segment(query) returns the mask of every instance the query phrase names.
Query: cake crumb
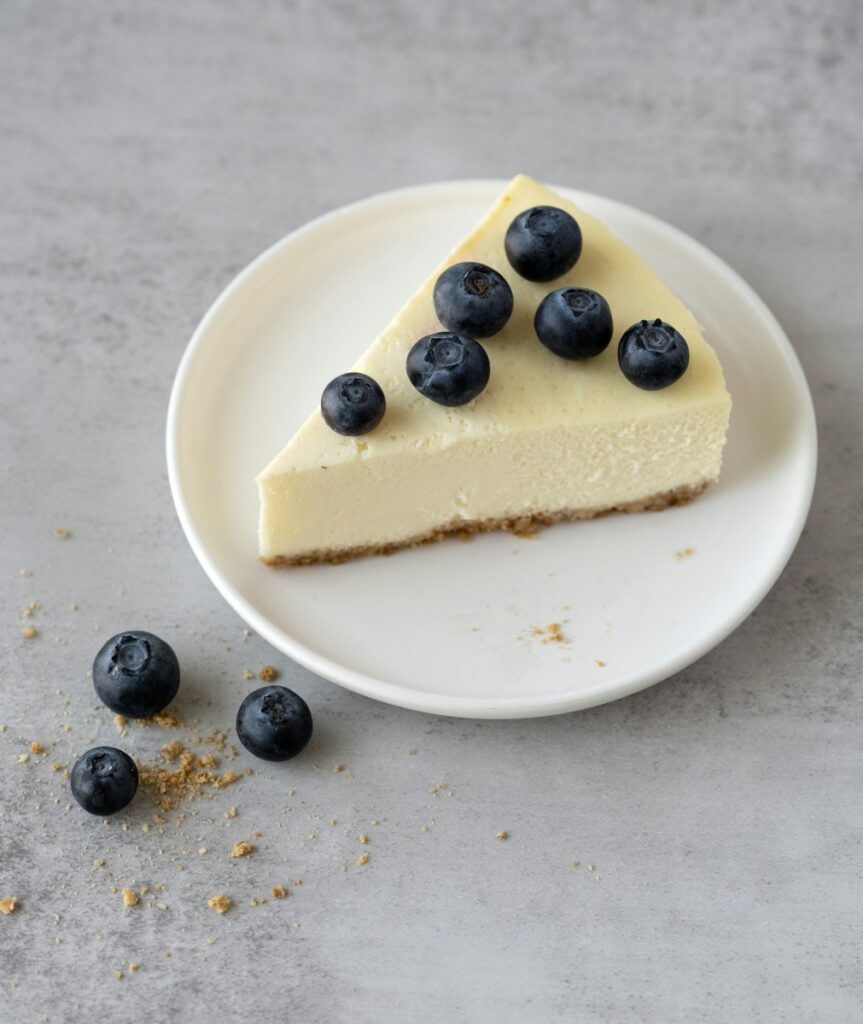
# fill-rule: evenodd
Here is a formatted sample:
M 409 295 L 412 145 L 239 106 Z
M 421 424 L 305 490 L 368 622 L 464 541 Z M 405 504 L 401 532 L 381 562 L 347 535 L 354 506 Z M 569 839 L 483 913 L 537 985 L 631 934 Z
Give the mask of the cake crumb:
M 138 963 L 130 961 L 128 967 L 130 973 L 137 973 L 141 967 Z
M 368 837 L 365 833 L 361 833 L 358 838 L 359 843 L 364 845 L 368 844 Z
M 77 602 L 73 601 L 69 603 L 68 608 L 71 611 L 76 611 L 79 609 L 79 605 Z
M 3 915 L 8 916 L 15 912 L 17 908 L 18 901 L 18 897 L 9 897 L 7 898 L 0 899 L 0 911 Z
M 123 979 L 123 972 L 119 970 L 115 970 L 113 973 L 115 980 L 120 981 Z
M 227 819 L 233 819 L 237 817 L 238 812 L 238 808 L 235 806 L 230 806 L 228 810 L 224 812 L 223 816 Z
M 279 677 L 279 673 L 275 667 L 271 665 L 264 665 L 259 672 L 259 680 L 266 682 L 273 682 Z
M 561 622 L 553 622 L 544 627 L 531 626 L 531 635 L 540 639 L 540 643 L 547 644 L 553 643 L 558 644 L 568 644 L 569 640 L 563 633 Z
M 409 756 L 415 756 L 417 753 L 417 748 L 409 748 L 407 752 Z
M 580 865 L 581 861 L 577 859 L 573 859 L 570 863 L 571 868 L 574 869 L 578 869 Z
M 502 830 L 496 833 L 496 839 L 500 841 L 506 841 L 509 837 L 509 832 Z
M 138 905 L 140 901 L 139 895 L 132 888 L 123 888 L 121 892 L 124 906 L 131 907 Z
M 214 730 L 210 735 L 205 738 L 204 742 L 209 745 L 213 746 L 220 753 L 224 751 L 227 739 L 227 736 L 225 732 L 221 730 Z
M 230 909 L 232 902 L 225 894 L 218 894 L 208 899 L 208 906 L 219 914 L 224 914 Z
M 165 811 L 176 809 L 184 798 L 200 796 L 206 787 L 222 789 L 242 778 L 239 772 L 227 771 L 220 774 L 215 770 L 218 762 L 213 754 L 198 755 L 188 749 L 178 740 L 173 740 L 162 748 L 162 756 L 168 763 L 168 767 L 158 764 L 139 764 L 139 776 L 142 789 Z M 251 769 L 247 769 L 242 774 L 252 774 Z
M 344 771 L 344 765 L 340 763 L 337 763 L 332 766 L 332 771 L 335 775 Z
M 59 539 L 68 539 L 71 535 L 71 531 L 66 528 L 61 527 L 55 529 L 54 532 L 55 536 Z
M 19 754 L 17 759 L 19 763 L 24 764 L 28 762 L 30 757 L 29 753 L 23 753 Z
M 35 627 L 31 626 L 22 627 L 21 634 L 25 639 L 32 639 L 38 637 L 39 631 Z
M 105 866 L 106 862 L 103 858 L 97 858 L 93 860 L 93 868 L 100 868 Z
M 45 750 L 44 746 L 40 742 L 33 740 L 30 745 L 30 752 L 35 755 L 43 754 Z
M 597 667 L 602 668 L 606 666 L 606 662 L 605 661 L 600 659 L 596 659 L 595 663 Z
M 362 853 L 359 857 L 357 863 L 360 865 L 364 865 L 368 863 L 369 857 L 368 853 Z
M 675 556 L 674 556 L 676 560 L 683 560 L 690 557 L 695 554 L 695 549 L 691 547 L 686 547 L 688 548 L 681 549 L 675 552 Z
M 117 732 L 121 737 L 125 737 L 128 732 L 127 726 L 128 720 L 125 715 L 119 714 L 114 715 L 114 722 Z
M 174 711 L 168 710 L 163 710 L 140 720 L 140 723 L 145 726 L 154 725 L 161 728 L 171 729 L 180 727 L 183 723 L 181 718 Z
M 291 893 L 282 885 L 277 883 L 272 886 L 271 891 L 272 896 L 276 899 L 281 900 L 285 899 Z
M 219 777 L 212 781 L 212 785 L 216 788 L 221 789 L 236 782 L 241 776 L 241 774 L 233 770 L 229 770 L 222 773 Z M 248 768 L 243 771 L 243 775 L 248 775 L 252 774 L 252 770 Z
M 185 749 L 182 743 L 178 740 L 173 740 L 161 748 L 161 751 L 164 757 L 170 762 L 176 761 L 184 751 Z
M 233 858 L 240 858 L 245 857 L 253 853 L 256 849 L 255 845 L 246 841 L 237 841 L 233 846 L 229 855 Z

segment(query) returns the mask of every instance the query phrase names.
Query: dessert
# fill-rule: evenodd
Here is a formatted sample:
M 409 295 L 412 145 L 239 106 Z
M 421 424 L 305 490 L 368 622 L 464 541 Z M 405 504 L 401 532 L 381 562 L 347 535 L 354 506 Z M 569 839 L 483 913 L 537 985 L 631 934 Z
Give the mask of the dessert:
M 431 275 L 355 365 L 342 390 L 327 400 L 327 418 L 339 423 L 337 404 L 357 398 L 371 427 L 367 432 L 340 432 L 316 409 L 288 444 L 258 476 L 261 507 L 259 539 L 260 558 L 271 565 L 343 560 L 358 555 L 387 552 L 458 533 L 504 528 L 514 530 L 610 512 L 657 509 L 691 500 L 718 477 L 731 403 L 719 362 L 690 312 L 627 244 L 569 201 L 525 176 L 517 176 L 472 232 Z M 366 380 L 381 388 L 383 401 Z

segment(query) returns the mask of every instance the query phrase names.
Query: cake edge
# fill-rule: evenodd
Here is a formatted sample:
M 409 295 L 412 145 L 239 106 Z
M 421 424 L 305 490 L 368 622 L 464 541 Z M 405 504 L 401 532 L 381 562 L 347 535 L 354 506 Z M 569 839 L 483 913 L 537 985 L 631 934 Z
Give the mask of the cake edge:
M 638 500 L 594 508 L 570 509 L 512 517 L 504 517 L 476 520 L 461 520 L 402 541 L 375 545 L 366 545 L 334 550 L 321 549 L 295 556 L 278 555 L 270 559 L 259 557 L 259 562 L 272 567 L 288 567 L 325 563 L 336 565 L 361 557 L 392 554 L 399 550 L 418 547 L 455 537 L 467 541 L 477 534 L 502 530 L 521 537 L 532 537 L 539 528 L 563 522 L 593 519 L 617 512 L 630 514 L 651 511 L 661 511 L 667 508 L 686 505 L 701 495 L 719 477 L 714 477 L 693 485 L 685 485 Z

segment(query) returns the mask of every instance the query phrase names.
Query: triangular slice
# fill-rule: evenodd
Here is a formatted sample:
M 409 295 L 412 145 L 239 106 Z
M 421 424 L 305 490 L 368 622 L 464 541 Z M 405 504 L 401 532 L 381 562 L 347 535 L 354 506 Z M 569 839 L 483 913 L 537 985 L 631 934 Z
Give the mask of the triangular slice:
M 466 531 L 530 528 L 531 524 L 590 518 L 611 510 L 638 511 L 681 503 L 699 494 L 719 473 L 731 403 L 719 362 L 692 315 L 631 248 L 573 203 L 523 175 L 516 177 L 474 230 L 424 283 L 353 368 L 375 378 L 386 394 L 387 410 L 383 423 L 364 437 L 345 437 L 330 430 L 317 409 L 258 478 L 261 504 L 260 557 L 269 564 L 301 564 L 390 551 Z M 418 393 L 405 375 L 406 353 L 420 337 L 441 329 L 431 300 L 435 281 L 446 265 L 473 260 L 500 270 L 514 293 L 514 314 L 501 332 L 483 341 L 492 366 L 488 388 L 471 403 L 455 409 L 436 404 Z M 605 352 L 592 360 L 572 362 L 553 354 L 537 341 L 532 320 L 538 304 L 549 291 L 571 284 L 592 289 L 606 297 L 614 318 L 614 338 Z M 555 205 L 574 215 L 583 233 L 583 253 L 572 271 L 548 284 L 525 281 L 509 265 L 504 249 L 505 232 L 516 214 L 536 205 Z M 623 331 L 640 320 L 655 318 L 671 323 L 689 341 L 690 365 L 679 381 L 660 391 L 642 391 L 627 381 L 617 365 L 617 345 Z

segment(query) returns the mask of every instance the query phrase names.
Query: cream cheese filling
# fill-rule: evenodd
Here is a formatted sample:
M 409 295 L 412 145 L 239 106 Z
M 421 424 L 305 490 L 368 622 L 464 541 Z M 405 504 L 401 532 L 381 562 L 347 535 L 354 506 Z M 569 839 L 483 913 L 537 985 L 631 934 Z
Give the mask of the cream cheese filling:
M 475 229 L 430 276 L 354 367 L 375 378 L 387 394 L 387 414 L 378 429 L 360 438 L 344 438 L 327 428 L 317 409 L 258 479 L 261 502 L 260 553 L 264 560 L 402 542 L 449 524 L 568 510 L 609 508 L 717 477 L 731 404 L 719 363 L 691 314 L 635 252 L 594 218 L 527 177 L 517 176 Z M 417 394 L 403 369 L 408 349 L 421 336 L 441 329 L 432 304 L 433 285 L 443 267 L 468 258 L 498 268 L 514 289 L 514 316 L 500 333 L 483 341 L 492 366 L 487 390 L 467 406 L 446 409 Z M 601 356 L 585 362 L 570 362 L 553 355 L 535 339 L 532 316 L 545 293 L 568 284 L 591 288 L 606 296 L 616 324 L 613 342 Z M 569 209 L 581 225 L 584 240 L 581 259 L 567 275 L 549 284 L 527 282 L 508 265 L 503 246 L 504 233 L 515 214 L 540 203 Z M 640 391 L 623 378 L 616 361 L 617 342 L 624 330 L 639 319 L 658 317 L 670 322 L 688 339 L 691 366 L 679 381 L 661 392 Z

